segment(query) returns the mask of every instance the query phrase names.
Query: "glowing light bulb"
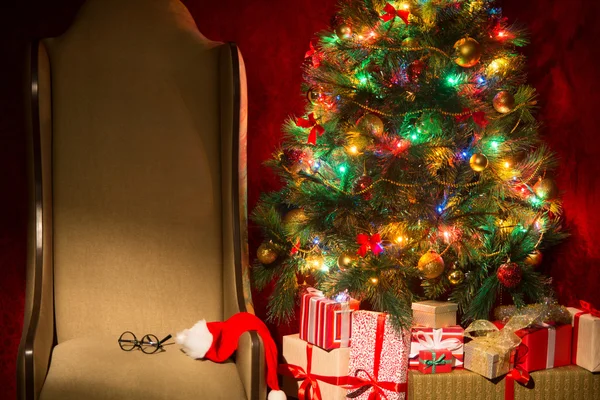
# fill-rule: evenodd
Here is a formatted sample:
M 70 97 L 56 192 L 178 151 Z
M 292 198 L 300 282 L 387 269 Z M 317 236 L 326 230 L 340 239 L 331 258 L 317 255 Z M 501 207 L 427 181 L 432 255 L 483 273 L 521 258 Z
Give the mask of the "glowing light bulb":
M 442 206 L 438 206 L 437 209 L 438 213 L 442 213 L 443 211 L 443 210 Z
M 373 277 L 371 279 L 370 277 L 370 282 L 375 285 L 377 284 L 379 280 L 377 279 L 379 278 Z
M 356 154 L 358 153 L 358 149 L 357 146 L 354 145 L 349 148 L 349 152 L 352 154 Z
M 313 244 L 319 244 L 320 242 L 320 241 L 319 237 L 315 237 L 313 240 Z
M 405 239 L 401 236 L 399 236 L 394 240 L 399 244 L 401 244 L 404 240 Z
M 504 161 L 504 166 L 505 168 L 509 168 L 510 166 L 510 162 L 506 161 L 505 163 Z
M 345 173 L 347 169 L 345 165 L 340 165 L 338 168 L 339 172 L 343 174 L 344 173 Z
M 326 264 L 322 264 L 321 269 L 320 267 L 321 271 L 325 272 L 329 272 L 329 268 Z
M 497 150 L 499 146 L 499 142 L 497 141 L 491 141 L 490 146 L 493 148 L 491 149 Z
M 410 5 L 407 3 L 403 3 L 402 2 L 401 7 L 404 10 L 408 10 L 410 9 Z
M 412 134 L 411 136 L 412 140 L 416 140 L 417 139 L 417 135 L 416 134 Z
M 507 34 L 504 30 L 500 30 L 502 31 L 499 31 L 497 35 L 499 38 L 503 38 L 507 36 Z

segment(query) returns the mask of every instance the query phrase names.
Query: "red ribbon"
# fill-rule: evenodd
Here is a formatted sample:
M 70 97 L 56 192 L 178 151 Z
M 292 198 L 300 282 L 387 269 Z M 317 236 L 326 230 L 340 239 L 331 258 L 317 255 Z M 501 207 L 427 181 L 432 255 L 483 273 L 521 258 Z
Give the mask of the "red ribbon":
M 311 372 L 312 366 L 312 357 L 313 345 L 307 342 L 307 365 L 306 370 L 299 366 L 290 364 L 282 364 L 278 366 L 278 373 L 284 375 L 289 376 L 297 380 L 302 380 L 298 393 L 298 400 L 322 400 L 322 396 L 319 385 L 319 381 L 343 388 L 349 390 L 354 390 L 364 388 L 372 388 L 373 390 L 369 396 L 369 400 L 377 400 L 381 398 L 388 399 L 383 391 L 384 389 L 396 392 L 407 392 L 407 383 L 385 382 L 377 382 L 376 378 L 379 367 L 379 356 L 381 347 L 376 357 L 376 371 L 374 377 L 362 369 L 355 373 L 363 372 L 368 377 L 364 378 L 356 376 L 345 376 L 339 377 L 314 374 Z M 378 335 L 377 340 L 383 341 L 383 333 L 379 334 L 379 318 L 378 321 Z M 385 324 L 385 314 L 381 314 L 383 318 Z
M 514 400 L 515 391 L 515 387 L 514 382 L 516 381 L 525 385 L 529 382 L 530 378 L 529 373 L 519 368 L 515 368 L 510 371 L 506 377 L 505 382 L 505 400 Z
M 408 10 L 398 10 L 393 6 L 389 3 L 388 2 L 384 8 L 385 14 L 381 15 L 380 18 L 385 22 L 387 22 L 393 19 L 397 16 L 401 18 L 404 22 L 404 23 L 408 25 L 409 24 L 408 17 L 410 13 Z
M 573 336 L 574 336 L 572 348 L 572 364 L 576 364 L 577 356 L 577 351 L 579 335 L 579 320 L 582 315 L 590 314 L 593 316 L 600 318 L 600 311 L 596 309 L 588 302 L 580 300 L 580 312 L 574 315 L 574 327 Z
M 360 246 L 357 252 L 361 257 L 365 257 L 369 249 L 376 255 L 380 254 L 383 250 L 380 244 L 381 240 L 380 234 L 376 234 L 371 236 L 362 233 L 357 235 L 356 240 Z
M 485 112 L 481 111 L 472 112 L 467 108 L 463 108 L 463 113 L 470 113 L 465 115 L 455 117 L 458 122 L 465 122 L 472 117 L 474 122 L 481 128 L 485 128 L 489 122 L 486 117 Z
M 317 136 L 321 136 L 325 131 L 323 127 L 318 124 L 314 116 L 314 113 L 310 113 L 307 118 L 300 118 L 296 121 L 296 125 L 303 128 L 312 128 L 309 134 L 308 143 L 314 145 L 316 144 Z

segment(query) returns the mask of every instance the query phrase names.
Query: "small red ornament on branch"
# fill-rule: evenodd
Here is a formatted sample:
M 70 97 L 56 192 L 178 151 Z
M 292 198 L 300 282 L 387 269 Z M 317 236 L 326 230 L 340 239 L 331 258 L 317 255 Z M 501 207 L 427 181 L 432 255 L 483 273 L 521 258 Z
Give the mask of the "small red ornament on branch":
M 322 58 L 319 52 L 315 49 L 312 40 L 309 45 L 310 46 L 309 50 L 305 53 L 305 59 L 310 58 L 311 58 L 312 63 L 314 68 L 318 68 L 320 65 Z
M 393 19 L 397 16 L 401 18 L 404 22 L 404 23 L 408 25 L 409 24 L 408 17 L 411 13 L 407 10 L 398 10 L 393 6 L 389 3 L 388 2 L 384 8 L 385 13 L 379 17 L 385 22 L 387 22 Z
M 309 134 L 308 139 L 308 143 L 311 144 L 316 145 L 317 135 L 320 136 L 326 131 L 322 126 L 318 124 L 314 116 L 314 113 L 310 113 L 307 118 L 300 118 L 296 121 L 296 125 L 303 128 L 312 128 Z
M 497 273 L 497 277 L 502 285 L 508 288 L 513 288 L 517 286 L 521 282 L 522 276 L 522 272 L 521 267 L 517 264 L 513 262 L 508 262 L 499 266 Z
M 356 240 L 360 246 L 357 252 L 361 257 L 365 257 L 370 249 L 375 255 L 379 255 L 383 250 L 381 243 L 381 238 L 379 233 L 375 234 L 371 236 L 362 233 L 357 235 Z

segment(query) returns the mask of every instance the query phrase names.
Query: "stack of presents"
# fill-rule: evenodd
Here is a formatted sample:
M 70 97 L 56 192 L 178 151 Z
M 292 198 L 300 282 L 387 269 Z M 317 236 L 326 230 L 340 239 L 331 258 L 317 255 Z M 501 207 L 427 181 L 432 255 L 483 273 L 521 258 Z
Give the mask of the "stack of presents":
M 495 313 L 497 321 L 476 320 L 465 328 L 457 324 L 457 305 L 449 302 L 427 301 L 413 303 L 413 325 L 411 330 L 396 330 L 387 314 L 361 310 L 359 301 L 349 298 L 328 299 L 320 292 L 312 289 L 302 295 L 300 333 L 283 337 L 283 362 L 278 369 L 283 378 L 283 389 L 289 397 L 304 400 L 321 400 L 355 399 L 359 400 L 394 399 L 426 400 L 441 399 L 489 399 L 493 400 L 530 399 L 600 399 L 600 374 L 593 372 L 600 372 L 600 313 L 583 301 L 580 308 L 569 308 L 553 305 L 549 312 L 549 306 L 529 307 L 521 311 L 510 307 Z

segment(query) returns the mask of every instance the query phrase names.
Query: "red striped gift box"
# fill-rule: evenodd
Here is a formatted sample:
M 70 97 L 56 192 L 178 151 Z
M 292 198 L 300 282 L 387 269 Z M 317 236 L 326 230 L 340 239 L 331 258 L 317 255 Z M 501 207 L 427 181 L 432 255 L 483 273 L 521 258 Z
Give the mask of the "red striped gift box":
M 349 299 L 348 301 L 340 302 L 326 298 L 320 291 L 310 288 L 302 297 L 301 308 L 300 331 L 300 339 L 304 340 L 326 350 L 350 346 L 350 340 L 352 319 L 351 315 L 354 310 L 358 310 L 360 302 L 354 299 Z

